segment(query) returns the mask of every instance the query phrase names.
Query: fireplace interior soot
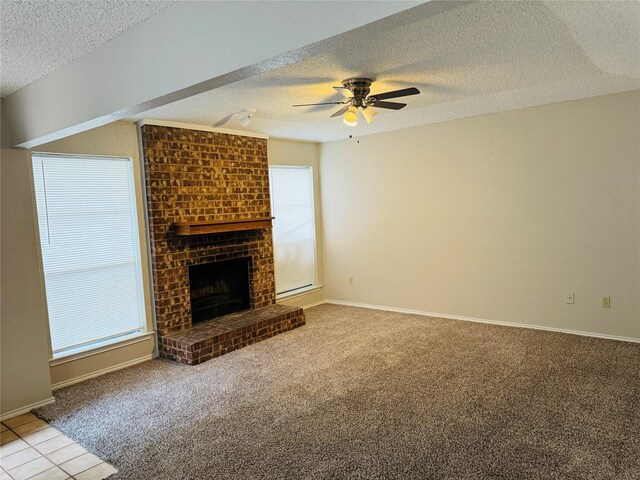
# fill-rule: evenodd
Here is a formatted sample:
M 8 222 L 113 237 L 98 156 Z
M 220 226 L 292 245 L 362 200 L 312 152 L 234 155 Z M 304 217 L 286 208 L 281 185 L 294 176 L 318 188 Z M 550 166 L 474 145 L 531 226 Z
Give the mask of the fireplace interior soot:
M 250 308 L 249 269 L 249 257 L 190 266 L 189 271 L 190 292 L 192 316 L 192 322 L 197 323 L 235 312 Z

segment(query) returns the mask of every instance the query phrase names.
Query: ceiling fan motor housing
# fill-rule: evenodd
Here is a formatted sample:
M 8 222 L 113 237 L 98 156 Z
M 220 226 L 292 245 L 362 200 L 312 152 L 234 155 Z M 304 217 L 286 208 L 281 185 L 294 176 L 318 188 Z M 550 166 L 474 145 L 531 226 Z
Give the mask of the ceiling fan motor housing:
M 366 103 L 365 101 L 370 92 L 370 87 L 372 83 L 372 80 L 367 78 L 350 78 L 342 82 L 344 88 L 348 89 L 352 92 L 353 96 L 351 103 L 353 106 L 360 107 L 366 107 Z

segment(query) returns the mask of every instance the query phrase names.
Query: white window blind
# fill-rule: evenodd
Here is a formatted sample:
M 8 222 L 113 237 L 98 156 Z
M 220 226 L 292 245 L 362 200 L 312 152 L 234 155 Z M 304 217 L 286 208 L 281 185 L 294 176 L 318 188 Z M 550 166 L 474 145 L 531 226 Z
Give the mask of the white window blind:
M 115 339 L 142 330 L 144 314 L 136 214 L 134 197 L 131 159 L 115 158 L 36 155 L 32 156 L 35 190 L 52 348 L 55 354 Z
M 313 192 L 313 179 L 311 167 L 272 166 L 270 170 L 270 180 L 272 213 L 275 218 L 273 232 L 276 292 L 280 294 L 313 285 L 316 281 L 315 235 Z

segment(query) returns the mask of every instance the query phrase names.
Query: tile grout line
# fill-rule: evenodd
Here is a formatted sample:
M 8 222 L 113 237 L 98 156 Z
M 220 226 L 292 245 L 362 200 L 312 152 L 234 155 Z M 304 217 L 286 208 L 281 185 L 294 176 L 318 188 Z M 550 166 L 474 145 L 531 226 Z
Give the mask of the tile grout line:
M 27 447 L 7 455 L 5 458 L 24 451 L 30 448 L 34 450 L 39 456 L 21 464 L 13 466 L 11 470 L 18 468 L 40 458 L 44 458 L 54 466 L 41 472 L 36 473 L 25 479 L 28 480 L 51 470 L 58 469 L 68 475 L 67 480 L 75 480 L 76 476 L 101 465 L 105 464 L 115 469 L 112 465 L 106 462 L 96 455 L 86 449 L 72 439 L 56 429 L 59 434 L 35 444 L 30 443 L 24 439 L 25 437 L 39 432 L 49 428 L 53 428 L 50 423 L 32 414 L 35 418 L 27 422 L 11 427 L 4 422 L 0 422 L 7 429 L 2 432 L 9 431 L 18 437 L 6 443 L 6 445 L 20 439 Z M 71 475 L 64 469 L 59 466 L 86 454 L 94 455 L 100 462 Z M 48 455 L 73 445 L 77 445 L 85 451 L 67 459 L 59 464 L 50 459 Z M 46 454 L 42 453 L 36 446 L 58 437 L 64 436 L 73 442 L 54 450 Z M 38 421 L 43 421 L 46 425 L 39 429 L 28 433 L 23 438 L 15 429 Z M 0 471 L 5 472 L 11 479 L 15 478 L 9 471 L 0 466 Z M 117 468 L 110 476 L 117 472 Z

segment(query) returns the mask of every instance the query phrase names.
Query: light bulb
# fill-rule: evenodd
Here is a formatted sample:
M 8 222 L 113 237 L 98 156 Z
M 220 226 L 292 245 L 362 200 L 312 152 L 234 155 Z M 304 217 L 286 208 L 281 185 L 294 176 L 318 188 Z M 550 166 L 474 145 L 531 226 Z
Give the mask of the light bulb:
M 247 127 L 249 124 L 252 118 L 252 115 L 248 115 L 250 116 L 242 117 L 239 121 L 240 125 L 244 127 Z
M 362 113 L 366 120 L 368 124 L 372 121 L 377 114 L 376 110 L 375 112 L 371 107 L 367 107 L 362 110 Z
M 351 126 L 356 126 L 357 124 L 357 108 L 354 106 L 350 106 L 347 112 L 346 111 L 343 117 L 343 121 L 346 125 Z

